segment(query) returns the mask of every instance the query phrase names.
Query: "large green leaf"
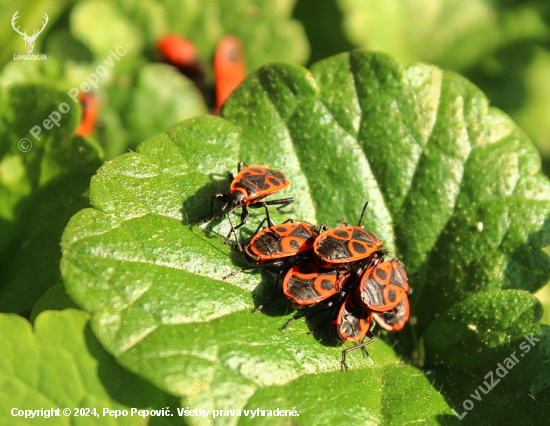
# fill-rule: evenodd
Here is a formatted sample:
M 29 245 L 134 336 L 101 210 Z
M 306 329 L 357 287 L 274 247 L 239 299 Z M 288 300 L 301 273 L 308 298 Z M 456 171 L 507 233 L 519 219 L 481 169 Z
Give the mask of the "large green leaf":
M 33 425 L 41 422 L 59 425 L 87 424 L 118 425 L 181 425 L 184 421 L 176 414 L 177 400 L 120 367 L 102 347 L 91 332 L 88 323 L 89 314 L 72 309 L 61 312 L 44 312 L 37 317 L 34 328 L 24 319 L 12 314 L 0 314 L 0 343 L 3 349 L 3 355 L 0 360 L 0 381 L 3 391 L 0 407 L 2 411 L 0 425 Z M 140 416 L 136 414 L 116 417 L 103 414 L 103 409 L 116 410 L 161 410 L 171 405 L 173 417 L 151 417 L 147 414 Z M 40 413 L 41 409 L 58 411 L 56 416 L 45 419 Z M 32 409 L 36 417 L 12 415 L 14 407 L 17 414 Z M 75 414 L 76 408 L 83 409 Z
M 29 313 L 35 303 L 47 289 L 59 280 L 59 262 L 61 255 L 59 248 L 60 236 L 69 218 L 79 210 L 89 205 L 87 193 L 91 176 L 100 165 L 101 148 L 91 139 L 71 136 L 77 127 L 81 114 L 80 105 L 74 103 L 66 93 L 50 86 L 35 84 L 15 84 L 3 89 L 0 96 L 0 292 L 0 311 Z M 36 126 L 42 130 L 39 134 L 35 129 L 36 138 L 29 132 Z M 44 121 L 58 118 L 58 126 Z
M 550 128 L 546 119 L 546 113 L 549 107 L 547 83 L 550 73 L 550 54 L 548 47 L 550 3 L 539 0 L 514 1 L 506 0 L 327 0 L 317 1 L 305 0 L 321 11 L 331 10 L 331 18 L 317 24 L 318 14 L 306 13 L 300 16 L 310 36 L 313 55 L 317 58 L 322 58 L 334 53 L 349 50 L 343 40 L 342 33 L 346 34 L 348 39 L 354 46 L 382 51 L 394 55 L 402 61 L 426 61 L 446 69 L 459 71 L 482 89 L 493 104 L 506 112 L 533 139 L 543 156 L 546 174 L 550 174 Z
M 423 352 L 422 335 L 432 336 L 424 359 L 431 365 L 459 369 L 456 339 L 445 333 L 445 325 L 429 328 L 438 317 L 442 321 L 464 302 L 482 306 L 509 304 L 509 295 L 534 291 L 548 280 L 550 263 L 540 248 L 548 244 L 547 216 L 550 209 L 549 180 L 537 173 L 541 163 L 531 143 L 503 113 L 490 107 L 482 93 L 463 78 L 427 65 L 402 66 L 390 57 L 358 51 L 326 59 L 308 70 L 292 65 L 265 66 L 248 78 L 230 98 L 223 111 L 225 120 L 206 117 L 188 120 L 141 144 L 136 153 L 127 154 L 103 166 L 91 182 L 92 207 L 75 215 L 64 232 L 62 270 L 68 294 L 92 315 L 92 328 L 104 346 L 123 365 L 171 393 L 185 397 L 185 404 L 232 408 L 295 409 L 303 416 L 292 419 L 299 424 L 341 424 L 337 418 L 356 419 L 374 424 L 402 424 L 414 421 L 458 422 L 425 373 L 411 366 L 402 366 L 388 344 L 378 341 L 369 346 L 370 361 L 352 352 L 350 373 L 339 372 L 340 348 L 321 331 L 318 341 L 304 334 L 306 327 L 299 323 L 285 333 L 279 332 L 285 311 L 280 304 L 263 314 L 251 314 L 252 307 L 269 297 L 273 277 L 258 272 L 236 275 L 224 282 L 221 277 L 244 264 L 242 257 L 222 244 L 229 227 L 225 220 L 200 227 L 189 225 L 189 220 L 208 213 L 212 194 L 228 189 L 225 172 L 240 160 L 268 165 L 286 172 L 293 185 L 280 196 L 293 195 L 292 217 L 333 226 L 343 220 L 357 221 L 365 200 L 370 201 L 365 224 L 383 238 L 385 247 L 406 264 L 414 291 L 411 301 L 412 320 L 395 347 L 404 355 L 416 357 Z M 516 318 L 514 327 L 507 326 L 516 310 L 502 315 L 487 307 L 482 314 L 507 333 L 507 339 L 490 340 L 493 352 L 522 337 L 538 318 L 536 305 L 526 303 L 524 311 L 534 311 Z M 344 389 L 350 389 L 357 413 L 349 414 Z M 253 231 L 262 215 L 254 216 L 243 235 Z M 475 319 L 482 330 L 481 316 L 459 317 L 461 324 Z M 443 394 L 452 409 L 459 394 Z M 236 424 L 238 419 L 221 418 L 213 423 Z M 314 412 L 327 413 L 326 421 L 314 417 Z M 470 347 L 484 348 L 473 340 Z M 286 217 L 273 211 L 278 221 Z

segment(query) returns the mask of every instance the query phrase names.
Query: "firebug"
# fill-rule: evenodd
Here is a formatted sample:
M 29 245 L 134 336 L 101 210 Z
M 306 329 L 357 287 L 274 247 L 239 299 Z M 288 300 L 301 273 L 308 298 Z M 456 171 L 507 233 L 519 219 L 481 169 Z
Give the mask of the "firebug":
M 328 269 L 320 267 L 313 260 L 292 266 L 287 272 L 283 281 L 283 292 L 287 299 L 287 303 L 294 308 L 300 308 L 313 305 L 329 298 L 339 292 L 344 286 L 350 274 L 336 269 Z
M 76 135 L 83 136 L 91 136 L 95 128 L 98 110 L 98 99 L 96 95 L 89 93 L 83 93 L 80 97 L 80 101 L 82 108 L 82 119 L 75 133 Z
M 215 114 L 219 114 L 221 107 L 229 96 L 234 90 L 244 79 L 246 75 L 246 62 L 243 44 L 238 37 L 231 36 L 225 36 L 219 42 L 215 51 L 213 64 L 214 68 L 216 100 Z
M 353 267 L 354 263 L 367 258 L 374 254 L 383 243 L 373 232 L 363 229 L 361 224 L 368 202 L 364 206 L 358 225 L 356 226 L 349 226 L 345 224 L 333 229 L 326 230 L 319 235 L 314 243 L 314 251 L 316 260 L 320 266 L 347 269 Z
M 357 292 L 357 302 L 364 307 L 379 312 L 389 311 L 395 308 L 401 301 L 409 289 L 407 276 L 401 262 L 394 260 L 395 261 L 383 262 L 371 266 L 362 274 Z
M 346 355 L 350 352 L 357 349 L 361 349 L 366 352 L 365 347 L 374 341 L 375 337 L 372 332 L 372 327 L 375 323 L 372 323 L 373 312 L 358 305 L 355 300 L 355 295 L 352 290 L 346 297 L 341 305 L 337 315 L 331 325 L 331 334 L 337 339 L 350 342 L 355 342 L 363 340 L 360 344 L 342 351 L 342 357 L 341 362 L 347 372 L 348 368 L 346 362 Z M 365 341 L 368 336 L 369 340 Z
M 242 247 L 239 241 L 236 230 L 242 226 L 247 222 L 249 215 L 248 208 L 265 208 L 268 224 L 272 224 L 269 214 L 268 205 L 275 205 L 283 206 L 291 203 L 295 200 L 291 197 L 277 200 L 263 201 L 263 198 L 282 190 L 289 186 L 290 182 L 282 172 L 270 169 L 262 165 L 249 165 L 243 162 L 239 162 L 238 167 L 238 173 L 235 177 L 229 172 L 229 177 L 231 181 L 229 192 L 227 194 L 221 193 L 215 194 L 212 199 L 210 214 L 205 217 L 211 220 L 214 216 L 214 208 L 216 200 L 222 200 L 224 204 L 220 211 L 226 212 L 231 226 L 231 230 L 226 241 L 233 232 L 239 250 L 242 251 Z M 230 214 L 240 207 L 243 209 L 240 217 L 241 221 L 237 226 L 233 226 Z M 194 222 L 201 222 L 205 218 L 199 218 Z
M 282 265 L 283 261 L 287 258 L 308 252 L 313 249 L 313 243 L 315 239 L 319 234 L 319 227 L 313 226 L 304 222 L 298 223 L 291 221 L 290 222 L 272 226 L 256 232 L 252 239 L 244 248 L 244 252 L 253 264 L 263 264 Z
M 252 266 L 243 268 L 223 277 L 225 279 L 247 269 L 281 267 L 286 263 L 286 268 L 281 268 L 277 269 L 278 275 L 269 304 L 273 302 L 280 279 L 282 275 L 289 266 L 303 259 L 309 258 L 309 252 L 312 251 L 314 240 L 320 232 L 320 228 L 304 222 L 298 223 L 291 220 L 279 225 L 274 225 L 259 231 L 259 230 L 267 218 L 261 222 L 259 227 L 250 241 L 244 248 L 244 253 L 252 264 Z M 266 305 L 260 305 L 255 311 L 261 310 Z
M 202 90 L 204 74 L 203 68 L 200 62 L 198 53 L 194 44 L 189 40 L 179 35 L 173 34 L 168 34 L 159 39 L 156 45 L 158 51 L 166 62 L 178 68 L 178 70 L 191 79 Z

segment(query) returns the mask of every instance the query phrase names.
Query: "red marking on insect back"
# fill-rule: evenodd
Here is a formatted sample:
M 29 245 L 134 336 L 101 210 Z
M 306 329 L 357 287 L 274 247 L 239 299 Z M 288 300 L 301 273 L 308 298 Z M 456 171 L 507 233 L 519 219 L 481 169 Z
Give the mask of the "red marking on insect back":
M 330 229 L 320 234 L 314 244 L 314 251 L 316 259 L 321 266 L 330 267 L 347 267 L 349 263 L 359 261 L 367 258 L 377 251 L 381 247 L 383 243 L 373 232 L 365 230 L 358 226 L 341 226 L 334 229 Z
M 82 110 L 82 119 L 75 133 L 76 135 L 83 136 L 91 136 L 95 128 L 98 110 L 98 99 L 96 95 L 89 93 L 83 93 L 79 98 L 81 104 Z
M 402 264 L 398 261 L 391 261 L 389 262 L 382 262 L 376 265 L 370 267 L 362 274 L 357 293 L 357 302 L 364 307 L 379 312 L 389 311 L 395 308 L 399 304 L 409 288 L 408 283 L 408 279 Z
M 299 308 L 315 304 L 327 299 L 337 293 L 344 285 L 350 274 L 334 269 L 327 269 L 319 267 L 314 260 L 291 267 L 287 272 L 283 281 L 283 292 L 287 298 L 287 303 L 294 308 Z
M 364 230 L 361 225 L 368 203 L 367 201 L 364 206 L 357 226 L 342 225 L 334 229 L 330 229 L 321 233 L 315 241 L 314 248 L 315 258 L 319 265 L 325 267 L 333 267 L 345 269 L 350 269 L 354 263 L 368 258 L 376 252 L 383 243 L 372 231 Z
M 215 113 L 218 115 L 222 106 L 230 95 L 235 89 L 244 79 L 246 75 L 246 62 L 243 44 L 240 39 L 234 36 L 226 36 L 218 43 L 214 57 L 214 72 L 216 84 L 216 102 Z

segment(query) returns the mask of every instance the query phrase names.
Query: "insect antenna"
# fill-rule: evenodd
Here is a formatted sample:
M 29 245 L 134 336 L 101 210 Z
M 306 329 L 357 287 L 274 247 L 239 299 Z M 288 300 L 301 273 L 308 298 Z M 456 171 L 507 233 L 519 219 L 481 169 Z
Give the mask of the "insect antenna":
M 367 201 L 364 206 L 360 217 L 359 222 L 357 226 L 360 227 L 363 220 L 363 217 L 367 208 L 369 201 Z

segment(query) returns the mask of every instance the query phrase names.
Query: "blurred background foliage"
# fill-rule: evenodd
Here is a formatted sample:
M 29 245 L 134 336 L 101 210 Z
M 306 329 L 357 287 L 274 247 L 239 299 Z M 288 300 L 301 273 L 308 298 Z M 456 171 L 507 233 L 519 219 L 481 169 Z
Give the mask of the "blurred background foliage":
M 544 172 L 550 176 L 550 122 L 546 115 L 550 108 L 550 3 L 546 0 L 296 0 L 113 0 L 41 0 L 31 1 L 5 0 L 0 3 L 0 38 L 4 47 L 0 51 L 0 84 L 5 88 L 16 82 L 47 82 L 66 91 L 78 85 L 111 55 L 117 45 L 128 53 L 98 83 L 99 115 L 94 138 L 101 144 L 107 160 L 133 149 L 137 144 L 178 121 L 209 112 L 205 98 L 193 83 L 170 66 L 162 63 L 154 43 L 165 34 L 174 33 L 184 36 L 195 44 L 205 71 L 207 84 L 212 85 L 212 57 L 216 44 L 222 36 L 230 34 L 240 37 L 243 42 L 250 72 L 267 62 L 282 61 L 307 65 L 335 54 L 361 47 L 389 53 L 405 63 L 424 61 L 464 75 L 482 89 L 494 105 L 507 112 L 535 143 L 541 154 Z M 49 14 L 49 23 L 37 40 L 33 54 L 47 54 L 46 61 L 13 61 L 13 54 L 26 54 L 24 42 L 9 24 L 16 9 L 19 11 L 18 25 L 29 32 L 40 27 L 44 12 Z M 550 287 L 546 287 L 537 294 L 546 307 L 543 322 L 550 324 Z

